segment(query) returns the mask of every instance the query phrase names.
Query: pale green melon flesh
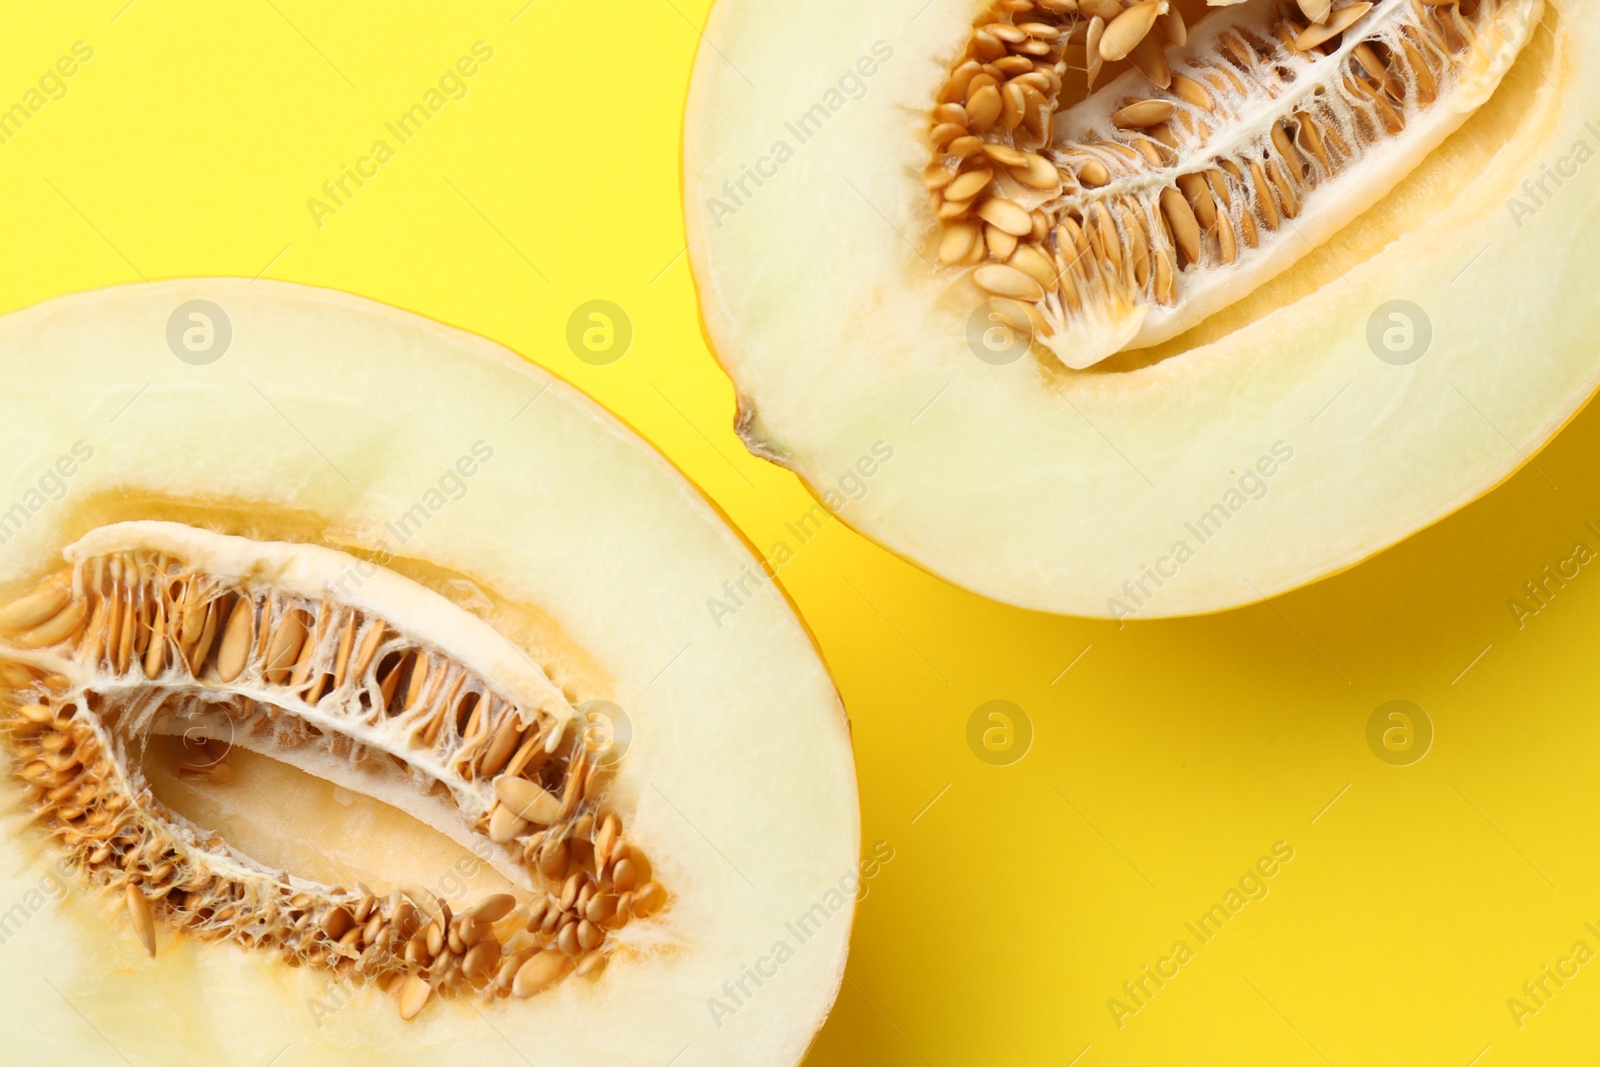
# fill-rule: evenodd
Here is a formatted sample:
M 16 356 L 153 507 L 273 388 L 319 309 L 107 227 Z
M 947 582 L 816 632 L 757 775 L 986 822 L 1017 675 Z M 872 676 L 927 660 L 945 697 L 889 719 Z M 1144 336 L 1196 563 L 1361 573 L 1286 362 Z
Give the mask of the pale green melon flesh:
M 625 427 L 573 389 L 490 342 L 355 297 L 265 281 L 193 280 L 130 286 L 54 301 L 1 319 L 0 510 L 18 501 L 0 560 L 0 600 L 12 600 L 59 563 L 63 547 L 95 525 L 129 518 L 181 519 L 239 534 L 312 541 L 361 554 L 395 552 L 394 567 L 504 626 L 560 686 L 614 700 L 628 714 L 634 735 L 611 794 L 672 899 L 595 981 L 571 979 L 532 999 L 433 1001 L 409 1024 L 378 989 L 331 990 L 325 970 L 283 967 L 270 954 L 195 941 L 162 926 L 155 960 L 145 956 L 120 902 L 54 870 L 58 856 L 28 824 L 14 787 L 7 785 L 0 898 L 10 1060 L 29 1063 L 116 1060 L 186 1065 L 272 1061 L 394 1065 L 451 1062 L 666 1063 L 688 1045 L 697 1063 L 796 1064 L 833 1001 L 841 976 L 854 904 L 837 887 L 858 871 L 858 813 L 847 722 L 821 661 L 781 593 L 770 585 L 719 626 L 705 610 L 706 597 L 756 562 L 742 540 L 676 470 Z M 294 791 L 279 808 L 239 803 L 225 792 L 177 804 L 265 840 L 284 833 L 267 812 L 289 813 L 305 837 L 353 868 L 437 888 L 465 851 L 388 807 L 246 757 L 237 782 Z M 224 307 L 234 330 L 229 352 L 209 367 L 180 362 L 166 344 L 168 315 L 194 298 Z M 739 1010 L 717 1018 L 706 1005 L 787 935 L 784 924 L 826 900 L 828 919 Z M 477 441 L 495 452 L 406 539 L 389 526 L 430 494 Z M 64 478 L 45 475 L 78 442 L 93 453 Z M 482 864 L 460 901 L 505 884 Z M 276 857 L 306 857 L 308 845 L 286 840 Z
M 1545 24 L 1492 99 L 1390 196 L 1288 272 L 1160 349 L 1120 354 L 1094 373 L 1061 372 L 1030 356 L 1004 367 L 980 362 L 966 344 L 966 310 L 940 302 L 945 286 L 926 260 L 935 226 L 922 182 L 930 104 L 986 3 L 937 0 L 908 22 L 900 10 L 867 11 L 835 0 L 795 7 L 723 0 L 714 8 L 691 87 L 684 165 L 690 249 L 708 337 L 738 388 L 742 432 L 753 449 L 793 469 L 822 495 L 880 440 L 895 452 L 840 515 L 857 529 L 951 581 L 1013 604 L 1070 614 L 1152 617 L 1207 612 L 1273 595 L 1349 566 L 1473 500 L 1516 470 L 1588 399 L 1600 378 L 1600 305 L 1587 298 L 1600 281 L 1600 189 L 1586 162 L 1600 151 L 1600 14 L 1591 6 L 1547 5 Z M 1432 322 L 1432 347 L 1409 367 L 1382 362 L 1368 345 L 1368 320 L 1391 299 L 1419 304 Z M 804 113 L 878 44 L 872 75 L 803 144 L 786 123 Z M 730 213 L 724 182 L 765 158 L 764 183 Z M 1532 197 L 1523 187 L 1547 166 L 1566 175 Z M 762 72 L 754 91 L 733 69 Z M 788 142 L 790 157 L 775 165 L 777 142 Z

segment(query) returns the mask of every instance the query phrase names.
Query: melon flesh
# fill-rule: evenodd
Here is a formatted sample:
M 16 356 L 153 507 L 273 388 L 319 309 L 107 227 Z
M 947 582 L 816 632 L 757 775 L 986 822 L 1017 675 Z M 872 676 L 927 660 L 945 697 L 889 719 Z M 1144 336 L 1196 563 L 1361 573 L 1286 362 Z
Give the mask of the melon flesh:
M 349 559 L 387 561 L 380 577 L 346 591 L 411 620 L 416 632 L 535 703 L 607 699 L 624 710 L 632 735 L 607 795 L 670 895 L 666 909 L 626 926 L 608 966 L 594 978 L 571 977 L 528 999 L 435 998 L 409 1023 L 377 986 L 337 986 L 323 968 L 283 966 L 271 953 L 197 939 L 157 922 L 153 960 L 133 933 L 122 899 L 61 866 L 61 852 L 37 832 L 17 778 L 6 775 L 0 894 L 10 1062 L 98 1062 L 116 1050 L 131 1063 L 318 1062 L 355 1064 L 572 1063 L 796 1064 L 839 990 L 860 873 L 857 801 L 847 719 L 807 633 L 774 585 L 716 626 L 704 600 L 755 557 L 713 507 L 657 452 L 579 392 L 491 342 L 353 296 L 266 281 L 187 280 L 135 285 L 56 300 L 0 319 L 0 363 L 7 381 L 0 424 L 0 500 L 12 503 L 0 573 L 0 603 L 11 603 L 63 565 L 63 555 L 149 538 L 198 552 L 190 527 L 267 544 L 255 555 L 214 554 L 210 561 L 320 588 L 321 567 Z M 472 835 L 398 789 L 372 795 L 336 766 L 274 759 L 270 745 L 241 753 L 231 781 L 211 784 L 174 775 L 170 739 L 157 739 L 146 768 L 160 798 L 264 864 L 315 882 L 356 876 L 381 892 L 403 882 L 441 888 L 460 909 L 486 893 L 527 891 L 495 863 L 472 863 Z M 168 316 L 193 299 L 224 308 L 233 333 L 226 355 L 207 366 L 179 360 L 168 344 Z M 810 913 L 815 933 L 801 944 L 785 924 Z
M 967 336 L 971 301 L 952 300 L 949 270 L 935 269 L 938 226 L 924 185 L 930 110 L 989 3 L 935 0 L 912 19 L 830 0 L 798 7 L 720 0 L 709 19 L 687 106 L 684 175 L 690 251 L 707 338 L 737 387 L 740 432 L 752 450 L 792 469 L 821 496 L 880 439 L 894 448 L 860 501 L 825 496 L 855 529 L 952 582 L 1014 605 L 1074 615 L 1144 618 L 1205 613 L 1272 596 L 1348 567 L 1472 501 L 1518 470 L 1587 400 L 1600 382 L 1600 305 L 1588 297 L 1600 280 L 1600 188 L 1586 166 L 1599 151 L 1600 15 L 1591 5 L 1545 5 L 1537 30 L 1486 101 L 1402 177 L 1380 159 L 1370 178 L 1395 187 L 1328 236 L 1319 222 L 1303 258 L 1169 341 L 1120 354 L 1081 372 L 1039 350 L 1002 366 L 977 358 Z M 1379 357 L 1368 337 L 1396 326 L 1391 301 L 1420 307 L 1432 332 L 1425 354 L 1405 366 Z M 837 87 L 821 71 L 860 85 L 802 142 L 788 125 Z M 729 188 L 750 167 L 763 176 L 760 186 Z M 761 71 L 754 90 L 737 71 Z

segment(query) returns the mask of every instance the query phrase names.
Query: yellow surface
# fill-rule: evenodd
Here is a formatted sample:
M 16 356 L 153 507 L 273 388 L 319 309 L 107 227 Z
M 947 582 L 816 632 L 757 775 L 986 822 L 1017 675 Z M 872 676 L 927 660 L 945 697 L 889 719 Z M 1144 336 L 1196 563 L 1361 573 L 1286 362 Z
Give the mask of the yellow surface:
M 80 39 L 94 55 L 0 147 L 0 306 L 9 311 L 66 291 L 183 274 L 268 275 L 372 296 L 493 337 L 572 380 L 631 422 L 693 477 L 764 551 L 781 538 L 797 550 L 780 575 L 820 640 L 854 720 L 866 842 L 894 849 L 861 903 L 846 984 L 809 1062 L 820 1065 L 1155 1064 L 1558 1064 L 1590 1062 L 1600 1039 L 1600 961 L 1585 964 L 1539 1008 L 1522 990 L 1581 942 L 1600 953 L 1600 852 L 1594 849 L 1600 566 L 1586 565 L 1520 626 L 1508 602 L 1583 545 L 1600 555 L 1600 411 L 1585 413 L 1509 484 L 1459 515 L 1344 575 L 1266 604 L 1203 619 L 1118 626 L 1035 615 L 991 604 L 932 579 L 831 521 L 804 546 L 785 528 L 813 507 L 793 476 L 746 454 L 731 433 L 732 394 L 700 340 L 678 209 L 678 124 L 704 0 L 646 0 L 597 8 L 570 0 L 434 4 L 108 1 L 19 7 L 0 36 L 0 107 L 19 100 Z M 595 298 L 619 304 L 634 325 L 631 350 L 607 367 L 581 362 L 565 343 L 568 315 Z M 1386 765 L 1367 747 L 1368 718 L 1393 698 L 1420 705 L 1435 729 L 1431 751 L 1411 767 Z M 1033 724 L 1032 749 L 1012 766 L 987 765 L 968 746 L 968 718 L 993 699 L 1014 701 Z M 494 54 L 408 144 L 384 130 L 480 39 Z M 1185 930 L 1281 840 L 1294 854 L 1207 945 Z M 306 202 L 382 138 L 396 152 L 320 229 Z M 1181 939 L 1195 955 L 1120 1028 L 1107 1005 Z M 103 1032 L 101 1063 L 119 1063 L 116 1032 Z M 276 1050 L 239 1050 L 238 1063 L 264 1063 Z M 1509 997 L 1539 1009 L 1513 1020 Z

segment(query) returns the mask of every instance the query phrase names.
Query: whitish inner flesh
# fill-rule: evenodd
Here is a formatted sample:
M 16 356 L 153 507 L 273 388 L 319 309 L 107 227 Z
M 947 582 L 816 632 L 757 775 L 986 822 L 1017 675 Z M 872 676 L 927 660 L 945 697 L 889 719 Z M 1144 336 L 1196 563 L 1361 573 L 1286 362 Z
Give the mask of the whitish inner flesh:
M 156 799 L 194 825 L 202 826 L 264 866 L 329 886 L 365 884 L 380 896 L 402 886 L 423 885 L 445 897 L 452 907 L 469 906 L 487 894 L 522 891 L 521 885 L 456 839 L 418 820 L 405 809 L 306 772 L 291 763 L 235 745 L 227 750 L 224 769 L 211 770 L 216 754 L 196 736 L 161 735 L 148 738 L 140 768 Z
M 1247 0 L 1211 13 L 1190 28 L 1173 0 L 1003 0 L 977 28 L 943 88 L 930 121 L 934 158 L 927 171 L 942 263 L 962 270 L 960 286 L 1068 368 L 1085 369 L 1120 351 L 1168 340 L 1285 270 L 1383 197 L 1493 92 L 1543 17 L 1543 0 L 1293 0 Z
M 169 524 L 132 523 L 99 529 L 66 551 L 69 565 L 0 610 L 0 731 L 38 826 L 66 851 L 81 878 L 121 893 L 135 932 L 153 955 L 157 919 L 199 938 L 252 946 L 396 993 L 403 1018 L 415 1017 L 432 995 L 530 996 L 570 976 L 596 977 L 616 947 L 613 932 L 662 908 L 667 895 L 605 797 L 619 757 L 604 726 L 577 714 L 530 664 L 510 690 L 463 663 L 467 657 L 423 636 L 437 627 L 465 646 L 505 644 L 484 624 L 393 574 L 369 582 L 364 597 L 340 598 L 341 553 L 229 537 Z M 380 896 L 364 885 L 333 885 L 272 867 L 161 803 L 143 769 L 154 745 L 169 755 L 177 744 L 183 778 L 225 782 L 236 747 L 259 752 L 399 808 L 462 843 L 502 872 L 519 892 L 490 894 L 457 916 L 439 895 L 411 885 Z M 393 616 L 383 613 L 382 590 L 398 591 Z M 512 697 L 514 691 L 536 693 L 536 707 Z

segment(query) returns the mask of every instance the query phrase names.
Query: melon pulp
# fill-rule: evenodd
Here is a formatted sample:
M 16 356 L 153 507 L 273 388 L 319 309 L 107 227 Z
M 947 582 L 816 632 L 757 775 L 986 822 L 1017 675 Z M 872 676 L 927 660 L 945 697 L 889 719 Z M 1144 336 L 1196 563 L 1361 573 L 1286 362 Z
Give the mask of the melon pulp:
M 1273 52 L 1317 3 L 1161 4 L 1191 15 L 1186 44 L 1166 43 L 1172 75 L 1188 71 L 1218 106 L 1207 112 L 1125 63 L 1108 63 L 1087 96 L 1081 23 L 1098 3 L 949 1 L 870 13 L 829 3 L 782 10 L 744 0 L 718 0 L 708 23 L 687 106 L 684 171 L 689 246 L 707 338 L 737 389 L 739 431 L 751 450 L 790 468 L 822 495 L 880 439 L 895 449 L 859 501 L 837 502 L 843 521 L 928 570 L 988 597 L 1043 611 L 1118 618 L 1200 614 L 1266 598 L 1346 568 L 1470 502 L 1516 471 L 1584 404 L 1600 381 L 1600 307 L 1583 296 L 1600 280 L 1600 251 L 1586 237 L 1600 219 L 1600 187 L 1587 165 L 1600 151 L 1600 120 L 1590 103 L 1600 85 L 1600 17 L 1591 6 L 1516 2 L 1433 5 L 1383 0 L 1315 53 Z M 1036 70 L 1039 83 L 1068 87 L 1041 126 L 982 115 L 987 192 L 951 204 L 938 191 L 974 168 L 952 138 L 983 109 L 951 109 L 950 83 L 994 24 L 1061 26 L 1059 69 Z M 1431 94 L 1402 58 L 1419 22 L 1459 16 L 1482 30 L 1477 41 L 1450 27 L 1461 48 Z M 1324 168 L 1301 119 L 1335 98 L 1348 114 L 1320 120 L 1346 143 Z M 1380 101 L 1359 71 L 1366 41 L 1391 64 L 1395 93 Z M 1122 120 L 1121 110 L 1149 99 L 1190 125 L 1149 131 Z M 1040 157 L 1061 172 L 1047 190 L 1030 188 L 1020 161 Z M 1079 268 L 1102 254 L 1101 231 L 1120 247 L 1119 276 Z M 1233 166 L 1230 215 L 1216 186 L 1191 180 Z M 1247 41 L 1258 69 L 1228 56 L 1228 35 Z
M 0 364 L 6 368 L 0 617 L 5 829 L 0 901 L 12 1053 L 20 1062 L 101 1057 L 106 1042 L 131 1061 L 185 1064 L 272 1060 L 388 1064 L 528 1059 L 575 1064 L 669 1062 L 796 1064 L 839 989 L 860 873 L 857 804 L 846 718 L 806 632 L 775 588 L 713 626 L 703 598 L 754 557 L 714 508 L 660 455 L 578 391 L 488 341 L 346 295 L 268 281 L 188 280 L 129 286 L 56 300 L 0 319 Z M 798 944 L 785 926 L 801 915 L 811 936 Z

